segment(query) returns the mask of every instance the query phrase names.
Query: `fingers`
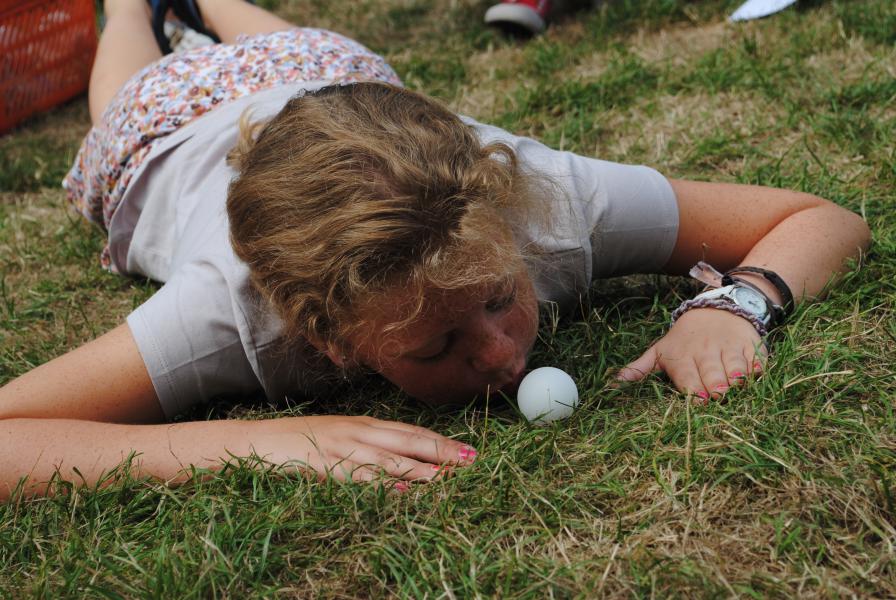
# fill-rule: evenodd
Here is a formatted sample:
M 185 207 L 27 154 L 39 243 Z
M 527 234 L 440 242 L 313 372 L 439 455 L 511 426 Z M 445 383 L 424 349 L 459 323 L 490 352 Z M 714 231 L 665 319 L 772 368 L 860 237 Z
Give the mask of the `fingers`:
M 389 491 L 400 494 L 409 491 L 411 482 L 418 483 L 427 482 L 451 476 L 454 468 L 449 465 L 435 465 L 423 463 L 371 447 L 354 452 L 353 460 L 343 460 L 322 471 L 318 471 L 318 475 L 322 480 L 329 476 L 339 481 L 351 481 L 357 483 L 370 483 L 376 487 L 383 486 Z
M 695 359 L 693 364 L 696 374 L 687 366 L 676 373 L 666 370 L 679 389 L 683 392 L 696 397 L 695 404 L 706 404 L 712 399 L 722 399 L 731 387 L 741 385 L 749 378 L 757 376 L 762 372 L 767 355 L 764 346 L 760 346 L 756 349 L 748 351 L 743 349 L 739 351 L 724 347 L 718 354 L 712 353 L 703 354 Z
M 695 403 L 706 403 L 710 396 L 703 382 L 698 364 L 693 358 L 684 358 L 682 359 L 668 362 L 663 364 L 663 368 L 677 388 L 686 395 L 695 397 Z
M 390 421 L 378 419 L 370 417 L 364 417 L 367 421 L 368 425 L 379 428 L 396 430 L 415 433 L 437 440 L 441 440 L 450 439 L 429 429 L 419 426 L 398 421 Z
M 472 446 L 443 436 L 423 427 L 397 422 L 372 419 L 370 423 L 372 427 L 364 436 L 366 442 L 398 454 L 431 463 L 467 465 L 472 463 L 478 454 Z
M 697 392 L 697 396 L 706 403 L 710 399 L 720 399 L 730 387 L 729 380 L 722 357 L 722 353 L 706 356 L 697 362 L 698 369 L 703 388 Z
M 653 345 L 637 359 L 620 370 L 616 377 L 620 380 L 625 381 L 639 381 L 651 373 L 659 370 L 657 350 L 657 346 Z
M 764 342 L 761 342 L 746 352 L 750 366 L 750 372 L 754 377 L 758 376 L 763 372 L 768 359 L 768 348 Z
M 361 449 L 353 455 L 352 460 L 363 468 L 371 471 L 379 475 L 385 475 L 401 480 L 423 482 L 446 476 L 452 472 L 452 467 L 448 465 L 442 465 L 419 461 L 402 455 L 378 448 L 367 447 Z
M 326 416 L 288 418 L 274 422 L 268 435 L 260 437 L 270 450 L 258 454 L 283 456 L 277 463 L 289 463 L 293 468 L 317 475 L 321 479 L 331 478 L 341 481 L 372 482 L 399 491 L 407 491 L 407 481 L 430 481 L 451 475 L 453 467 L 472 464 L 478 454 L 472 447 L 418 426 L 364 417 Z
M 384 421 L 367 417 L 350 417 L 350 421 L 353 425 L 349 439 L 343 439 L 336 452 L 331 451 L 323 458 L 324 469 L 318 471 L 324 476 L 329 475 L 341 481 L 376 482 L 386 477 L 400 480 L 385 484 L 399 492 L 408 490 L 406 481 L 425 482 L 450 475 L 455 466 L 468 465 L 475 460 L 477 453 L 472 447 L 441 435 L 422 427 L 391 421 Z
M 689 354 L 673 357 L 668 355 L 658 354 L 655 360 L 655 368 L 663 370 L 682 393 L 694 398 L 694 402 L 698 404 L 706 404 L 712 396 L 718 397 L 726 391 L 728 386 L 719 355 L 710 352 L 696 357 Z M 641 356 L 636 363 L 645 357 Z
M 763 371 L 768 358 L 768 350 L 764 343 L 761 343 L 756 346 L 749 348 L 743 349 L 739 352 L 732 350 L 723 350 L 722 357 L 728 377 L 731 386 L 742 384 L 747 379 L 759 376 Z
M 730 349 L 723 349 L 722 354 L 722 363 L 730 386 L 742 385 L 753 370 L 751 361 L 748 361 L 747 357 L 743 351 L 738 352 Z

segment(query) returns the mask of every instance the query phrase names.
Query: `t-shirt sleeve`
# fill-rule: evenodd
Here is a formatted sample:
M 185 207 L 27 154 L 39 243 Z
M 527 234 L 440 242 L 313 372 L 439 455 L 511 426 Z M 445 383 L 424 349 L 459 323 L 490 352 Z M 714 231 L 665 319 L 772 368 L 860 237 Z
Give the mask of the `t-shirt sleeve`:
M 673 190 L 667 179 L 654 169 L 644 166 L 628 165 L 593 159 L 567 153 L 571 168 L 586 184 L 586 193 L 577 197 L 580 202 L 594 202 L 602 196 L 605 200 L 585 213 L 592 215 L 588 223 L 592 257 L 592 278 L 638 273 L 657 273 L 668 261 L 676 244 L 679 222 L 678 204 Z
M 654 169 L 644 166 L 619 164 L 552 149 L 533 139 L 513 135 L 499 128 L 485 125 L 463 118 L 477 130 L 483 143 L 502 142 L 513 148 L 524 172 L 530 175 L 546 201 L 551 204 L 551 231 L 532 231 L 533 241 L 549 253 L 564 255 L 579 250 L 582 256 L 577 277 L 586 282 L 598 278 L 637 273 L 658 272 L 669 260 L 677 238 L 679 219 L 677 200 L 669 181 Z
M 228 285 L 222 272 L 209 262 L 198 261 L 183 265 L 167 283 L 128 316 L 127 321 L 148 371 L 164 413 L 170 419 L 195 405 L 221 395 L 248 394 L 262 387 L 246 354 Z

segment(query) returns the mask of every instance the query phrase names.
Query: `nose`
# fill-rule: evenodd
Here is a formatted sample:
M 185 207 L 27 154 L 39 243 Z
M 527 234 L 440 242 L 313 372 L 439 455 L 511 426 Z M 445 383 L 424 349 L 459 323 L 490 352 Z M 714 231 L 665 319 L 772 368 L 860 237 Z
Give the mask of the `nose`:
M 493 325 L 487 325 L 476 338 L 470 350 L 469 362 L 473 369 L 484 374 L 490 374 L 515 375 L 517 369 L 517 349 L 513 339 L 500 328 Z

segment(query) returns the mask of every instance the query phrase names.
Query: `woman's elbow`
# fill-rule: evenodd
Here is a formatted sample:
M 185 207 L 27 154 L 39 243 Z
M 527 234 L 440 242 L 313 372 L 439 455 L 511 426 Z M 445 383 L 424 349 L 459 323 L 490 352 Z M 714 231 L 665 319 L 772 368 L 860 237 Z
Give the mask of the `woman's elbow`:
M 872 233 L 870 227 L 862 216 L 839 205 L 835 205 L 838 210 L 842 212 L 842 217 L 844 225 L 851 232 L 853 240 L 856 245 L 859 252 L 864 253 L 870 247 L 872 239 Z
M 858 214 L 847 210 L 852 220 L 858 238 L 859 246 L 862 252 L 867 251 L 871 244 L 872 238 L 871 230 L 867 222 Z
M 871 229 L 862 216 L 833 202 L 813 195 L 817 207 L 824 209 L 830 216 L 830 220 L 836 222 L 839 230 L 844 236 L 849 239 L 849 243 L 854 245 L 857 253 L 864 253 L 870 246 L 872 239 Z

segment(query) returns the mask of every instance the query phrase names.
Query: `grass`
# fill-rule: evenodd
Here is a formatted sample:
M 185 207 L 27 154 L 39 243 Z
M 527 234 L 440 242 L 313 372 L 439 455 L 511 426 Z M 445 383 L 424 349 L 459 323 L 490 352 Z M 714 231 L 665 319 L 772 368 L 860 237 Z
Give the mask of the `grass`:
M 464 113 L 567 149 L 612 160 L 649 163 L 670 176 L 766 184 L 810 191 L 863 214 L 874 231 L 874 245 L 866 262 L 823 301 L 801 309 L 777 337 L 769 372 L 722 403 L 695 409 L 658 377 L 624 389 L 607 386 L 606 373 L 635 356 L 663 330 L 670 308 L 694 289 L 689 282 L 655 277 L 597 283 L 580 319 L 558 324 L 546 318 L 532 363 L 564 367 L 578 380 L 584 404 L 571 419 L 546 428 L 528 425 L 502 399 L 450 413 L 428 411 L 376 381 L 335 405 L 300 404 L 287 413 L 351 413 L 413 422 L 462 438 L 480 449 L 478 464 L 449 479 L 394 497 L 371 487 L 312 482 L 240 466 L 175 489 L 131 478 L 124 467 L 103 490 L 61 489 L 54 499 L 22 500 L 0 507 L 0 595 L 7 597 L 534 597 L 891 597 L 896 595 L 896 314 L 896 47 L 896 9 L 889 0 L 814 0 L 755 24 L 727 25 L 723 19 L 738 1 L 616 0 L 560 18 L 542 38 L 527 43 L 503 38 L 479 22 L 488 2 L 469 0 L 325 2 L 321 0 L 268 0 L 265 4 L 298 22 L 339 29 L 387 56 L 409 86 L 432 93 Z M 114 277 L 97 267 L 102 233 L 68 213 L 58 183 L 89 124 L 83 98 L 21 126 L 0 140 L 0 384 L 110 328 L 155 290 L 155 284 Z M 212 407 L 211 417 L 268 418 L 279 414 L 263 405 Z

